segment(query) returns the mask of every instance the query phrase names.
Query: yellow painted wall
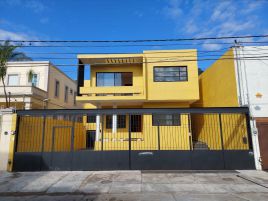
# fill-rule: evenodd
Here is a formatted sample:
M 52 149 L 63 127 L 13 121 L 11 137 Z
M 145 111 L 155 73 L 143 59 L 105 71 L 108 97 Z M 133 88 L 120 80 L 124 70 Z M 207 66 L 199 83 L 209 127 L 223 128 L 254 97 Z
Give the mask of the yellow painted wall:
M 159 126 L 160 140 L 160 150 L 190 150 L 189 133 L 188 115 L 181 115 L 181 126 Z M 142 132 L 131 132 L 131 150 L 158 150 L 158 126 L 152 126 L 152 115 L 143 115 L 142 120 Z M 103 150 L 128 150 L 129 146 L 129 131 L 128 133 L 129 126 L 127 122 L 126 127 L 122 129 L 118 128 L 116 133 L 112 133 L 112 129 L 106 129 L 105 124 L 106 126 L 106 118 L 104 118 L 104 129 L 103 146 Z M 100 141 L 95 143 L 95 149 L 100 151 L 101 147 L 101 138 Z M 129 119 L 129 116 L 126 117 L 126 123 Z
M 152 51 L 144 51 L 144 61 L 145 61 L 144 65 L 146 70 L 147 88 L 147 96 L 148 100 L 162 100 L 166 101 L 173 100 L 181 101 L 192 100 L 199 100 L 198 75 L 197 58 L 197 54 L 196 50 L 192 49 L 193 50 L 174 50 Z M 153 74 L 154 76 L 153 70 L 155 66 L 162 66 L 160 67 L 169 66 L 187 66 L 188 76 L 188 81 L 172 82 L 154 82 Z
M 43 117 L 30 117 L 24 116 L 26 117 L 20 117 L 19 127 L 18 144 L 17 148 L 18 152 L 41 152 L 42 141 Z M 54 119 L 51 117 L 47 117 L 46 120 L 45 134 L 44 147 L 44 151 L 49 153 L 52 149 L 52 133 L 53 127 L 58 126 L 67 126 L 55 129 L 54 147 L 54 151 L 70 151 L 71 145 L 71 129 L 72 123 L 71 121 Z M 85 148 L 86 140 L 86 130 L 83 123 L 75 122 L 74 125 L 75 132 L 74 135 L 74 150 L 77 150 Z
M 171 50 L 149 51 L 144 51 L 143 54 L 124 54 L 115 55 L 111 54 L 103 55 L 79 55 L 79 59 L 85 59 L 85 64 L 91 62 L 86 58 L 94 58 L 94 56 L 103 60 L 107 59 L 124 58 L 128 58 L 128 55 L 130 59 L 138 56 L 143 58 L 143 64 L 119 64 L 108 65 L 103 64 L 95 65 L 91 65 L 90 80 L 85 80 L 84 87 L 81 87 L 82 94 L 86 96 L 78 96 L 77 100 L 86 103 L 91 103 L 95 105 L 100 105 L 104 102 L 110 101 L 112 106 L 114 103 L 118 106 L 122 105 L 124 100 L 136 102 L 157 101 L 166 101 L 190 102 L 198 100 L 199 98 L 198 78 L 197 53 L 195 49 L 189 50 Z M 140 97 L 132 96 L 111 96 L 107 98 L 106 96 L 100 96 L 96 98 L 95 96 L 87 96 L 90 91 L 90 87 L 96 87 L 96 72 L 133 72 L 133 86 L 129 86 L 130 90 L 136 87 L 142 87 L 143 89 Z M 153 79 L 154 75 L 153 70 L 154 66 L 159 66 L 163 67 L 168 66 L 187 66 L 188 78 L 188 81 L 170 82 L 154 82 Z M 101 89 L 105 87 L 97 87 Z M 118 89 L 120 87 L 112 87 Z
M 236 79 L 235 72 L 235 65 L 233 49 L 230 49 L 218 60 L 202 73 L 199 77 L 200 100 L 195 102 L 190 106 L 194 107 L 238 107 L 239 105 L 238 100 Z M 215 150 L 221 149 L 220 127 L 218 114 L 204 114 L 206 115 L 193 114 L 191 118 L 193 137 L 194 140 L 206 143 L 210 149 Z M 244 140 L 248 141 L 246 122 L 245 114 L 222 114 L 221 121 L 222 119 L 222 130 L 224 146 L 224 149 L 228 150 L 235 149 L 249 149 L 248 143 L 244 144 Z
M 192 130 L 193 140 L 206 143 L 210 150 L 221 150 L 222 146 L 220 128 L 220 119 L 219 114 L 192 114 L 191 116 Z M 222 129 L 223 145 L 225 150 L 242 150 L 249 149 L 247 131 L 246 116 L 243 114 L 222 114 L 221 117 Z
M 218 60 L 208 68 L 199 76 L 199 80 L 200 100 L 192 104 L 193 107 L 235 107 L 239 106 L 238 99 L 236 83 L 235 68 L 235 61 L 233 60 L 234 56 L 233 49 L 229 49 L 221 58 L 219 58 L 223 60 Z

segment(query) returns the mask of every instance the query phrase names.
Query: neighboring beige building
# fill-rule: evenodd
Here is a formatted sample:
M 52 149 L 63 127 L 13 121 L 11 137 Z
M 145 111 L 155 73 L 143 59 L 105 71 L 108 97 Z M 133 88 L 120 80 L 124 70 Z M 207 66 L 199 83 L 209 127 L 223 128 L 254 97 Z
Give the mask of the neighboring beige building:
M 6 90 L 10 97 L 10 103 L 11 107 L 15 107 L 17 109 L 62 109 L 67 108 L 69 109 L 78 107 L 75 100 L 76 94 L 76 82 L 70 78 L 63 72 L 48 61 L 27 61 L 25 62 L 8 62 L 7 73 L 5 79 L 6 86 Z M 1 81 L 0 86 L 0 107 L 5 108 L 5 99 L 3 86 Z M 29 72 L 33 72 L 32 80 L 30 79 Z

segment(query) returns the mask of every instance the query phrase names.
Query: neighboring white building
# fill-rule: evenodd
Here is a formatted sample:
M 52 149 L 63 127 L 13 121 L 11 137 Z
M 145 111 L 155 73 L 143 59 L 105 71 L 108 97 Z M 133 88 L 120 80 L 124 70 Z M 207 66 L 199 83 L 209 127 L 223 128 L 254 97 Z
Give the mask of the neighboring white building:
M 240 106 L 248 106 L 250 109 L 250 113 L 252 118 L 251 125 L 253 133 L 253 144 L 257 157 L 263 169 L 268 169 L 268 62 L 267 58 L 268 54 L 268 46 L 244 46 L 239 47 L 234 47 L 234 54 L 236 59 L 235 63 L 236 69 L 237 88 L 239 101 Z
M 8 65 L 7 72 L 5 79 L 6 86 L 6 90 L 10 97 L 10 105 L 18 109 L 62 109 L 67 108 L 69 109 L 78 107 L 75 100 L 77 87 L 76 82 L 70 78 L 63 72 L 48 61 L 27 61 L 25 62 L 8 62 L 7 67 Z M 0 106 L 5 108 L 5 99 L 3 86 L 1 81 L 0 86 Z M 29 72 L 32 71 L 33 73 L 32 79 L 29 79 Z

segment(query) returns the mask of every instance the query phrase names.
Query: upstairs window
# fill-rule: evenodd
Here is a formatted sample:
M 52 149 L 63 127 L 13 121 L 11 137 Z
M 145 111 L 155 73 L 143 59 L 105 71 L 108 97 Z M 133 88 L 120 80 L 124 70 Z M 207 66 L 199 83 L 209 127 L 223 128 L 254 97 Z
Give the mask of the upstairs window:
M 181 124 L 180 118 L 180 114 L 156 114 L 152 115 L 152 122 L 153 126 L 180 126 Z
M 15 86 L 19 85 L 19 78 L 18 74 L 11 74 L 13 75 L 8 75 L 8 86 Z
M 32 84 L 32 86 L 33 86 L 37 87 L 38 83 L 38 75 L 36 74 L 32 74 L 32 77 L 29 76 L 28 81 L 28 82 Z
M 99 86 L 133 86 L 133 76 L 132 72 L 100 72 L 96 73 L 97 80 L 96 85 Z
M 58 80 L 56 80 L 55 85 L 55 97 L 59 97 L 60 83 Z
M 69 90 L 68 86 L 65 86 L 64 100 L 66 102 L 68 102 L 68 96 Z
M 188 79 L 187 67 L 185 66 L 169 66 L 165 67 L 154 67 L 154 82 L 172 82 L 187 81 Z

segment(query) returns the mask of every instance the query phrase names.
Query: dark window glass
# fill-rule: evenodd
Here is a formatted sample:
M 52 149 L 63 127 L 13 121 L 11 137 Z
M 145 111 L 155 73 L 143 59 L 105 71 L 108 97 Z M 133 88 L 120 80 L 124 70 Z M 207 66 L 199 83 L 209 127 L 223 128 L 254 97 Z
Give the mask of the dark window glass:
M 95 142 L 96 135 L 96 131 L 94 130 L 87 130 L 86 135 L 86 148 L 92 150 L 94 150 Z
M 124 115 L 117 115 L 117 127 L 120 128 L 126 128 L 126 116 Z
M 131 72 L 127 72 L 117 73 L 118 72 L 112 73 L 105 73 L 99 72 L 101 73 L 96 73 L 97 80 L 96 85 L 99 86 L 133 86 L 133 76 Z
M 152 115 L 152 120 L 153 126 L 179 126 L 181 125 L 180 118 L 180 114 L 156 114 Z
M 58 80 L 56 80 L 55 85 L 55 97 L 59 97 L 59 90 L 60 84 Z
M 130 117 L 131 119 L 131 123 L 130 121 L 131 127 L 131 132 L 142 132 L 142 115 L 131 115 Z
M 68 102 L 68 94 L 69 90 L 68 86 L 65 86 L 64 100 L 66 102 Z
M 87 123 L 95 123 L 96 121 L 96 116 L 94 115 L 87 115 Z
M 124 115 L 117 115 L 117 128 L 126 128 L 126 116 Z M 106 128 L 110 129 L 111 127 L 112 129 L 113 117 L 112 115 L 106 115 Z
M 188 80 L 187 69 L 187 67 L 185 66 L 174 66 L 170 67 L 154 67 L 154 81 L 157 82 L 171 82 L 186 81 Z

